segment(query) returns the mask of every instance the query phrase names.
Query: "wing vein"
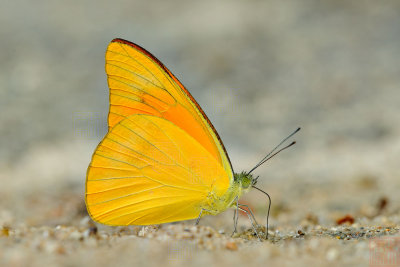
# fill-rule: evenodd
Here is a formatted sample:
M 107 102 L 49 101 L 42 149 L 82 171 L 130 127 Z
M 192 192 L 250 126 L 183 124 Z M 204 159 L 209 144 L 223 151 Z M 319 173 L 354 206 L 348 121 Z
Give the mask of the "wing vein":
M 137 203 L 132 203 L 128 205 L 122 206 L 111 210 L 101 214 L 101 215 L 98 216 L 101 217 L 110 213 L 117 210 L 131 206 L 138 205 L 136 204 L 142 203 L 148 201 L 152 201 L 156 199 L 172 198 L 170 197 L 172 196 L 161 196 L 163 197 L 159 197 L 136 202 Z M 160 205 L 147 207 L 139 210 L 133 211 L 135 212 L 126 213 L 122 215 L 118 216 L 108 220 L 108 221 L 117 219 L 124 216 L 129 215 L 147 210 L 164 206 L 168 206 L 168 203 L 167 205 L 163 204 Z M 182 195 L 180 196 L 174 196 L 174 198 L 187 197 L 186 195 Z
M 135 62 L 141 66 L 157 80 L 164 88 L 166 88 L 164 84 L 160 81 L 156 75 L 148 69 L 140 62 L 133 57 L 131 55 L 125 48 L 121 43 L 120 46 L 123 50 L 124 50 L 128 57 L 135 61 Z M 146 55 L 145 55 L 147 58 L 154 62 L 151 58 Z M 140 53 L 143 54 L 143 53 L 139 52 L 141 51 L 136 50 Z M 167 79 L 171 82 L 167 76 Z M 162 70 L 161 73 L 164 73 Z M 158 65 L 157 63 L 156 65 Z
M 150 188 L 140 191 L 139 191 L 129 194 L 114 198 L 99 202 L 93 203 L 91 204 L 94 205 L 98 205 L 106 203 L 112 201 L 127 197 L 128 197 L 142 193 L 150 191 L 156 189 L 164 187 L 166 185 L 161 185 L 159 186 L 158 186 Z M 96 192 L 94 193 L 88 193 L 88 195 L 92 195 L 100 193 L 104 193 L 102 192 Z M 117 189 L 119 189 L 118 187 Z
M 160 89 L 167 91 L 163 84 L 161 84 L 161 86 L 156 84 L 151 80 L 150 80 L 143 76 L 135 72 L 121 66 L 109 63 L 113 60 L 108 60 L 107 61 L 107 65 L 116 67 L 129 73 L 142 79 L 142 80 L 147 82 L 151 84 Z M 134 81 L 134 80 L 129 79 L 125 77 L 120 77 L 127 80 Z M 127 64 L 125 63 L 121 61 L 114 60 L 116 62 L 120 62 L 124 64 Z M 118 75 L 109 74 L 108 75 L 116 76 Z M 129 64 L 126 65 L 130 66 L 129 65 Z
M 131 184 L 132 185 L 128 185 L 112 188 L 106 189 L 102 191 L 100 191 L 88 193 L 88 195 L 93 195 L 100 194 L 111 191 L 115 190 L 119 190 L 121 189 L 136 186 Z M 140 191 L 138 191 L 132 194 L 137 194 L 151 190 L 163 187 L 165 185 L 161 185 L 159 186 L 158 186 L 144 190 Z M 114 199 L 110 199 L 106 201 L 109 201 Z M 130 195 L 132 195 L 131 193 Z
M 134 80 L 128 79 L 128 78 L 113 74 L 107 74 L 109 78 L 109 79 L 125 84 L 125 85 L 136 89 L 142 92 L 155 98 L 161 102 L 162 102 L 168 105 L 169 104 L 163 101 L 163 100 L 152 94 L 149 94 L 144 88 L 140 88 L 134 85 L 117 79 L 116 78 L 120 78 L 130 81 L 135 82 Z M 172 96 L 168 90 L 162 88 L 158 88 L 165 91 L 175 100 L 176 103 L 176 99 Z M 132 92 L 124 90 L 126 92 L 132 93 Z M 115 78 L 112 77 L 117 77 Z M 114 88 L 109 88 L 112 89 Z M 138 97 L 140 97 L 139 95 Z

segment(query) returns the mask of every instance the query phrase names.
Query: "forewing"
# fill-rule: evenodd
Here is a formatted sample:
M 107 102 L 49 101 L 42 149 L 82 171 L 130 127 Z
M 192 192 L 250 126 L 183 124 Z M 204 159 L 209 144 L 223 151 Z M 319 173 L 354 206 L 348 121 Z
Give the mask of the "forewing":
M 110 90 L 110 108 L 108 120 L 109 129 L 128 116 L 135 114 L 148 114 L 167 119 L 179 127 L 191 136 L 207 150 L 224 168 L 229 175 L 231 180 L 233 179 L 233 173 L 230 161 L 220 137 L 207 117 L 200 107 L 191 95 L 172 73 L 156 58 L 147 51 L 141 47 L 128 41 L 120 39 L 115 39 L 110 44 L 106 53 L 106 72 L 108 76 L 108 83 Z

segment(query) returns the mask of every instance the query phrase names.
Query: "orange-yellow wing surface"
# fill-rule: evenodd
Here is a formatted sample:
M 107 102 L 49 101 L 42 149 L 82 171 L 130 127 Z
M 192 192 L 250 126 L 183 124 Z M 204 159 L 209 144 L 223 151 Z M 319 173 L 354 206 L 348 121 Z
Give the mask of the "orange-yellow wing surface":
M 214 205 L 214 201 L 220 201 L 221 196 L 226 193 L 230 185 L 229 175 L 218 161 L 204 146 L 193 137 L 174 123 L 163 118 L 152 115 L 137 114 L 128 116 L 112 127 L 97 148 L 88 169 L 86 185 L 86 203 L 91 217 L 98 222 L 111 225 L 128 225 L 132 224 L 141 225 L 156 224 L 198 218 L 201 208 L 210 209 L 217 208 L 217 214 L 220 210 Z
M 148 114 L 163 118 L 171 122 L 186 132 L 191 136 L 209 152 L 223 167 L 228 174 L 231 182 L 233 179 L 233 173 L 231 165 L 225 149 L 217 133 L 209 120 L 195 100 L 173 74 L 156 58 L 143 48 L 126 40 L 118 39 L 114 39 L 108 47 L 106 54 L 106 72 L 108 76 L 108 83 L 110 90 L 110 107 L 108 121 L 109 129 L 111 129 L 119 122 L 130 115 L 137 114 Z

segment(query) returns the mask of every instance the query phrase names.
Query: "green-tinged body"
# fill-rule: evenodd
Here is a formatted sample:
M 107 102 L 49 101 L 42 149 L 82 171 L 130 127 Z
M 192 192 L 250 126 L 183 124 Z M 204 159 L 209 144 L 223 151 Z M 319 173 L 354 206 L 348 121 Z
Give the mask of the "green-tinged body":
M 256 184 L 257 178 L 252 177 L 252 174 L 247 174 L 245 171 L 240 173 L 235 173 L 232 185 L 228 189 L 225 194 L 218 198 L 212 191 L 208 196 L 208 202 L 206 206 L 202 207 L 203 211 L 202 216 L 210 214 L 215 215 L 220 213 L 231 207 L 236 207 L 238 199 L 241 197 L 243 193 L 247 193 L 251 188 L 251 186 Z

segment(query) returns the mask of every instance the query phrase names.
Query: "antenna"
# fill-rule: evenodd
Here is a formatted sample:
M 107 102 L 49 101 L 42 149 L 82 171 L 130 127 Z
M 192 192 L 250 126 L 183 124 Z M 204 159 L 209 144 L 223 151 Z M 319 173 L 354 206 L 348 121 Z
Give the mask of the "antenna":
M 295 134 L 302 128 L 298 127 L 295 131 L 285 138 L 274 148 L 254 167 L 245 175 L 249 175 L 252 172 L 257 168 L 276 155 L 282 151 L 292 146 L 297 143 L 294 141 L 292 142 L 288 145 L 276 151 L 280 146 Z M 261 189 L 255 186 L 258 178 L 257 176 L 254 180 L 255 181 L 252 185 L 252 188 L 254 188 L 261 192 L 267 196 L 269 200 L 267 216 L 267 225 L 266 230 L 267 232 L 266 235 L 267 240 L 269 236 L 269 219 L 271 204 L 271 198 L 269 194 Z
M 252 172 L 257 168 L 276 155 L 282 151 L 288 148 L 296 143 L 294 140 L 292 143 L 272 154 L 277 149 L 285 142 L 295 134 L 302 128 L 298 127 L 297 129 L 288 136 L 285 138 L 274 148 L 254 167 L 246 174 L 248 175 Z

